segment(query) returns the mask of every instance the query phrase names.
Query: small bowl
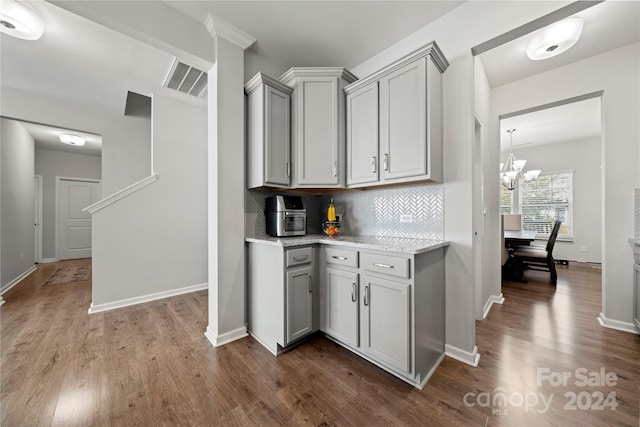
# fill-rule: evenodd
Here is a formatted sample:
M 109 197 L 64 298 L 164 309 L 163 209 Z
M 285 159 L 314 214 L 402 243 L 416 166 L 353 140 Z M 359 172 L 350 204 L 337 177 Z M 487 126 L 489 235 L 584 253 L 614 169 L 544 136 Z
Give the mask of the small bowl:
M 333 237 L 340 233 L 341 223 L 336 221 L 328 221 L 322 223 L 322 229 L 324 233 L 328 236 Z

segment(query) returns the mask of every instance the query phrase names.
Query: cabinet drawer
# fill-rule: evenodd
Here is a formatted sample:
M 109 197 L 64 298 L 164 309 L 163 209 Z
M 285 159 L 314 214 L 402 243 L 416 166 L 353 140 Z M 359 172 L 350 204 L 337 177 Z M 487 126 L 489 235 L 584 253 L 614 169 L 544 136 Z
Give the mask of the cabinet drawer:
M 286 267 L 310 263 L 312 261 L 313 251 L 313 247 L 305 247 L 301 248 L 289 249 L 286 252 Z
M 358 251 L 340 249 L 336 248 L 326 247 L 326 262 L 329 264 L 336 264 L 356 268 L 358 268 Z
M 392 256 L 383 254 L 363 253 L 361 255 L 362 266 L 365 270 L 408 279 L 410 274 L 410 266 L 408 258 Z

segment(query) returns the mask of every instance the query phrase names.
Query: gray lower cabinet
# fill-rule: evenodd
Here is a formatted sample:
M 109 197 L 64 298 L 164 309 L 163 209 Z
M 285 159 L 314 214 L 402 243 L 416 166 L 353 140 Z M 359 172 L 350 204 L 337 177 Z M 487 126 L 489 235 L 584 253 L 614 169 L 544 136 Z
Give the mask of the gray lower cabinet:
M 363 287 L 361 305 L 361 350 L 372 357 L 390 367 L 406 373 L 411 373 L 410 340 L 410 285 L 364 274 L 362 282 Z
M 440 248 L 426 253 L 413 255 L 376 251 L 338 248 L 333 246 L 323 246 L 320 253 L 321 282 L 320 287 L 320 330 L 340 344 L 415 386 L 422 388 L 444 356 L 444 249 Z
M 247 325 L 249 333 L 259 342 L 274 354 L 279 354 L 284 348 L 317 330 L 317 297 L 317 284 L 314 280 L 316 268 L 315 257 L 316 250 L 314 246 L 306 246 L 289 248 L 255 243 L 247 243 Z
M 286 289 L 285 293 L 287 302 L 286 307 L 286 336 L 285 345 L 305 336 L 312 332 L 312 317 L 313 303 L 312 280 L 312 266 L 308 265 L 304 267 L 287 270 L 286 275 Z
M 334 268 L 326 268 L 325 282 L 323 287 L 325 300 L 323 317 L 324 331 L 344 343 L 351 346 L 359 347 L 359 309 L 358 274 L 354 272 L 341 270 Z

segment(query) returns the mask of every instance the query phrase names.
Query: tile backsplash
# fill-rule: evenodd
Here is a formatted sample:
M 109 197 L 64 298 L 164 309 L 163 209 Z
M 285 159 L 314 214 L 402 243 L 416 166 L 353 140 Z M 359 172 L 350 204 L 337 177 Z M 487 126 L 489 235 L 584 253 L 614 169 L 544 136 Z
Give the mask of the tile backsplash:
M 337 213 L 342 215 L 343 226 L 342 233 L 346 235 L 416 238 L 425 239 L 444 239 L 444 197 L 442 184 L 421 184 L 409 186 L 364 190 L 336 192 L 333 196 Z M 258 190 L 245 190 L 245 236 L 256 237 L 264 236 L 266 232 L 264 212 L 265 198 L 278 192 L 274 191 Z M 302 196 L 307 213 L 307 233 L 321 233 L 320 225 L 324 219 L 331 195 L 322 196 Z M 409 222 L 400 222 L 401 216 Z
M 444 193 L 442 184 L 421 184 L 409 186 L 375 189 L 363 191 L 352 191 L 336 193 L 334 199 L 337 213 L 343 215 L 343 225 L 342 232 L 349 235 L 414 238 L 427 239 L 444 239 Z M 328 205 L 330 197 L 324 197 L 323 204 Z M 400 222 L 401 216 L 404 220 L 412 222 Z

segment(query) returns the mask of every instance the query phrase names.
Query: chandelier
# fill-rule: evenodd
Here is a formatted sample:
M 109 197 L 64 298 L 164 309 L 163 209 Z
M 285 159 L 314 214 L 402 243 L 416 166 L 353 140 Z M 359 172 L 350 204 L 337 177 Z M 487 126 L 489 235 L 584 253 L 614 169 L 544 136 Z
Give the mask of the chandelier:
M 523 172 L 524 165 L 526 164 L 526 160 L 516 160 L 515 156 L 513 153 L 513 133 L 517 129 L 508 129 L 507 131 L 510 135 L 510 151 L 505 163 L 500 163 L 500 181 L 504 188 L 508 190 L 513 190 L 519 187 L 524 182 L 532 181 L 537 179 L 541 172 L 540 170 L 532 170 L 527 172 Z

